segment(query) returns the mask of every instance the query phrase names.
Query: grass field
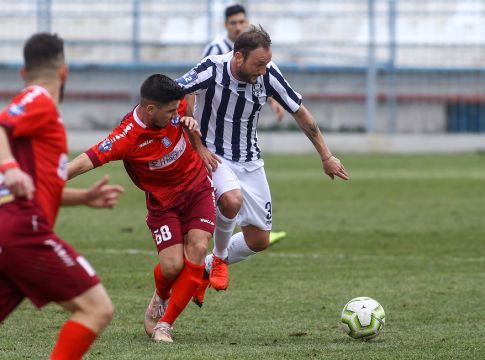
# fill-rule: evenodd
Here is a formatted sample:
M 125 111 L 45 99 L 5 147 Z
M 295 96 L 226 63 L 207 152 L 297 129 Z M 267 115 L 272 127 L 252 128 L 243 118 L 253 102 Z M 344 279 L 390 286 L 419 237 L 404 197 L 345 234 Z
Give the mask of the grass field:
M 72 185 L 84 186 L 108 171 L 114 182 L 121 183 L 128 189 L 116 210 L 104 211 L 76 208 L 63 209 L 57 223 L 57 232 L 86 256 L 98 271 L 115 304 L 117 311 L 114 321 L 91 350 L 86 359 L 442 359 L 485 359 L 485 342 L 485 156 L 468 154 L 448 156 L 341 155 L 352 178 L 347 182 L 330 180 L 322 175 L 318 158 L 314 156 L 266 156 L 266 168 L 273 194 L 274 228 L 287 230 L 289 237 L 264 253 L 231 267 L 231 286 L 225 293 L 209 292 L 202 310 L 191 303 L 176 324 L 173 345 L 153 344 L 143 332 L 143 314 L 153 291 L 152 269 L 156 261 L 155 248 L 144 222 L 146 212 L 143 194 L 131 185 L 120 164 L 113 164 L 76 179 Z M 59 326 L 68 315 L 53 304 L 39 313 L 26 301 L 0 328 L 0 359 L 47 359 Z M 386 312 L 386 327 L 378 338 L 367 343 L 353 340 L 339 330 L 339 315 L 345 302 L 356 296 L 369 296 L 379 300 Z

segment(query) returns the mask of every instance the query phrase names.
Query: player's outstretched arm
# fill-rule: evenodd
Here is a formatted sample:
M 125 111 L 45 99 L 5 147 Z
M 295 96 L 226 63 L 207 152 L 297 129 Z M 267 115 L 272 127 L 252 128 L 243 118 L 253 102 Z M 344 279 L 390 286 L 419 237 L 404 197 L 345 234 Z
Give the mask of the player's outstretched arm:
M 85 189 L 64 188 L 62 196 L 62 205 L 67 206 L 86 205 L 95 208 L 112 208 L 117 204 L 120 194 L 124 193 L 124 188 L 119 185 L 109 185 L 109 176 L 105 175 L 102 179 L 92 184 L 89 188 Z
M 82 153 L 74 159 L 68 163 L 68 180 L 69 180 L 81 174 L 91 170 L 95 167 L 94 166 L 91 160 L 86 154 L 87 153 Z
M 292 114 L 299 126 L 310 140 L 319 154 L 322 160 L 324 172 L 333 180 L 335 175 L 345 180 L 349 180 L 349 176 L 347 173 L 345 168 L 338 158 L 334 157 L 327 146 L 315 120 L 309 111 L 302 104 L 300 108 L 296 113 Z
M 30 175 L 21 170 L 11 151 L 8 139 L 4 128 L 0 125 L 0 173 L 3 173 L 5 186 L 9 189 L 14 196 L 25 197 L 30 200 L 33 196 L 35 189 L 34 184 Z

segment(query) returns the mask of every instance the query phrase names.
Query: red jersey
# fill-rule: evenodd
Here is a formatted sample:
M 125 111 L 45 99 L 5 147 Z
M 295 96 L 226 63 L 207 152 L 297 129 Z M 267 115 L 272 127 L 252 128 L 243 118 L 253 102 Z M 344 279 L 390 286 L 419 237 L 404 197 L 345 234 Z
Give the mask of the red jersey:
M 136 107 L 132 112 L 128 113 L 121 122 L 110 134 L 107 138 L 89 149 L 86 153 L 95 167 L 99 166 L 114 160 L 123 160 L 126 169 L 134 184 L 146 193 L 147 208 L 151 211 L 171 208 L 179 197 L 184 193 L 200 186 L 206 179 L 208 175 L 201 158 L 190 145 L 187 134 L 183 131 L 183 127 L 179 122 L 179 118 L 175 118 L 163 129 L 149 129 L 136 115 Z M 182 116 L 185 110 L 183 101 L 177 112 Z
M 19 164 L 21 169 L 32 177 L 35 186 L 35 190 L 33 202 L 34 206 L 38 207 L 46 217 L 50 225 L 54 225 L 60 204 L 64 185 L 67 178 L 67 141 L 65 129 L 56 106 L 46 89 L 39 86 L 31 86 L 20 92 L 0 114 L 0 125 L 6 129 L 13 155 Z M 28 200 L 24 198 L 14 199 L 6 187 L 2 184 L 4 176 L 0 175 L 0 206 L 11 199 L 19 204 Z

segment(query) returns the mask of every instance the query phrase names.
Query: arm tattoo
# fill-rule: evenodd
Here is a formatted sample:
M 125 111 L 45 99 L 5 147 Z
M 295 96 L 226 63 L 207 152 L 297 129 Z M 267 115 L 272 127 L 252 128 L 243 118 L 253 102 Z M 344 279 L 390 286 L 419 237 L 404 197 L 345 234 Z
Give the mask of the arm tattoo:
M 301 127 L 303 131 L 310 140 L 314 145 L 318 143 L 318 136 L 320 132 L 318 126 L 314 120 L 312 123 L 304 124 L 303 123 Z

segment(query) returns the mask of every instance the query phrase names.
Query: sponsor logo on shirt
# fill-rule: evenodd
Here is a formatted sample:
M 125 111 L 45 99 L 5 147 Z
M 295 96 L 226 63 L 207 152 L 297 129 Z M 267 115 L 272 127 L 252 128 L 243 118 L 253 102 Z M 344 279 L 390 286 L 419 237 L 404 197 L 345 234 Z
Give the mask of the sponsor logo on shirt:
M 182 85 L 187 85 L 192 82 L 196 80 L 198 77 L 197 73 L 195 70 L 191 70 L 180 78 L 178 79 L 177 80 L 178 83 Z
M 44 241 L 44 244 L 50 246 L 67 267 L 72 267 L 76 265 L 76 263 L 62 245 L 54 240 L 50 239 Z
M 263 87 L 262 84 L 258 83 L 252 85 L 252 91 L 253 95 L 257 97 L 261 96 L 263 91 Z
M 9 108 L 8 110 L 8 114 L 12 116 L 17 116 L 21 115 L 25 113 L 25 105 L 21 104 L 12 104 Z
M 213 226 L 214 226 L 214 223 L 213 222 L 209 220 L 204 218 L 200 218 L 200 221 L 204 223 L 207 223 Z
M 171 143 L 172 144 L 171 140 L 167 137 L 165 137 L 167 136 L 163 137 L 161 141 L 166 148 L 170 147 Z
M 186 148 L 186 143 L 183 136 L 179 141 L 171 152 L 159 159 L 150 161 L 148 163 L 150 170 L 155 170 L 160 169 L 166 167 L 170 165 L 180 158 L 184 152 Z
M 100 145 L 99 143 L 98 150 L 101 152 L 105 152 L 111 150 L 112 146 L 112 141 L 111 143 L 110 139 L 105 139 Z
M 139 148 L 142 148 L 146 146 L 147 145 L 151 144 L 154 140 L 153 139 L 149 139 L 138 145 Z
M 175 117 L 171 119 L 171 124 L 176 127 L 178 126 L 180 122 L 180 118 L 179 116 L 175 116 Z

